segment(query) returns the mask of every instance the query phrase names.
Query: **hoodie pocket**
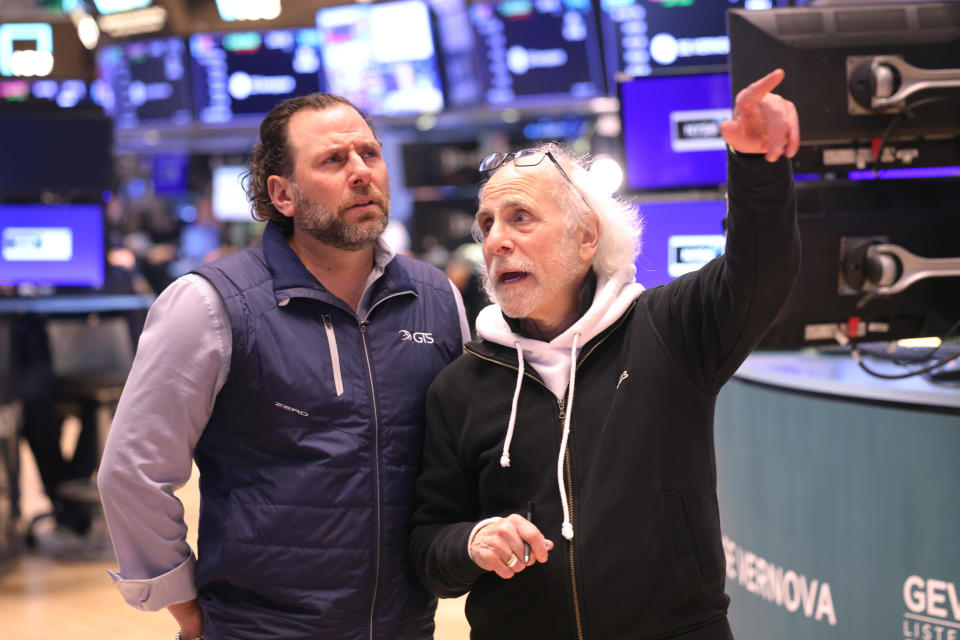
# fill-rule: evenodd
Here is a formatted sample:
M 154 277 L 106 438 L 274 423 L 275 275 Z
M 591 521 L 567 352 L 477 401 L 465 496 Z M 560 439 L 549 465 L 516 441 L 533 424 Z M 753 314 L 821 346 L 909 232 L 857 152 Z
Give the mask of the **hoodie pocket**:
M 679 488 L 670 488 L 663 491 L 665 514 L 676 561 L 678 565 L 678 575 L 680 579 L 678 586 L 682 598 L 686 601 L 693 601 L 703 596 L 705 592 L 705 587 L 695 543 L 695 539 L 682 494 Z
M 334 380 L 335 389 L 338 397 L 343 396 L 343 383 L 338 350 L 335 333 L 331 316 L 328 314 L 323 314 L 323 321 L 327 337 Z

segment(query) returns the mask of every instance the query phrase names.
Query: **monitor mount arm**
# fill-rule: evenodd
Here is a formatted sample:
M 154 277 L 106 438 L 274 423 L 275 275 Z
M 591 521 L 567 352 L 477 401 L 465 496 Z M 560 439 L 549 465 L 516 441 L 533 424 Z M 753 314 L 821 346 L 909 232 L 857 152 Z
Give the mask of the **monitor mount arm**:
M 889 244 L 878 238 L 844 238 L 841 256 L 840 289 L 845 293 L 869 292 L 875 295 L 893 295 L 926 278 L 960 276 L 960 257 L 940 258 L 922 258 L 895 244 Z
M 908 97 L 918 92 L 931 89 L 960 88 L 960 68 L 948 69 L 924 69 L 911 65 L 898 55 L 877 55 L 873 56 L 851 56 L 847 58 L 848 100 L 850 113 L 856 115 L 883 113 L 896 113 L 902 110 Z

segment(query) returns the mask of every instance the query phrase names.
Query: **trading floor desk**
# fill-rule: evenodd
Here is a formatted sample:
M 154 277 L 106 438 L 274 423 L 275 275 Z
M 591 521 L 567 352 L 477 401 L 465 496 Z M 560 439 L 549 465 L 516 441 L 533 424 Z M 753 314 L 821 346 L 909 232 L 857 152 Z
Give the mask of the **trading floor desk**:
M 757 353 L 752 355 L 719 395 L 716 418 L 719 498 L 727 566 L 727 592 L 731 597 L 730 616 L 737 640 L 879 639 L 960 640 L 960 386 L 938 386 L 918 377 L 893 382 L 865 374 L 849 356 L 794 353 Z

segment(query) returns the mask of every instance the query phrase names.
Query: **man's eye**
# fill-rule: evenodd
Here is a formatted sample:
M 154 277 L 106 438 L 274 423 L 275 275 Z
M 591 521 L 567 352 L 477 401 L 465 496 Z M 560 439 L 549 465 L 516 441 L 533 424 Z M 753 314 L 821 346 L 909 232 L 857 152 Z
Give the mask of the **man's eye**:
M 341 156 L 338 154 L 332 154 L 326 158 L 324 162 L 327 163 L 339 163 L 341 160 Z

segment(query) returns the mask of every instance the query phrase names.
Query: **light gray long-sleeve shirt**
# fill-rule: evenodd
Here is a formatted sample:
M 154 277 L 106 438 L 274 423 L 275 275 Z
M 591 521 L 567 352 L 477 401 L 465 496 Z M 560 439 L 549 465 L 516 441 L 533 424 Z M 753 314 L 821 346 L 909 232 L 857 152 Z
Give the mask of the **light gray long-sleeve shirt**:
M 217 396 L 228 376 L 232 349 L 232 336 L 228 314 L 215 288 L 200 275 L 184 275 L 165 289 L 151 308 L 106 443 L 98 477 L 102 503 L 119 565 L 119 573 L 109 573 L 127 603 L 139 609 L 152 611 L 196 598 L 194 577 L 196 559 L 186 540 L 183 503 L 173 494 L 189 480 L 192 467 L 192 453 L 211 416 Z M 381 275 L 395 253 L 381 241 L 358 309 L 362 315 L 369 306 L 370 287 Z M 459 313 L 464 344 L 471 338 L 461 295 L 451 282 Z

